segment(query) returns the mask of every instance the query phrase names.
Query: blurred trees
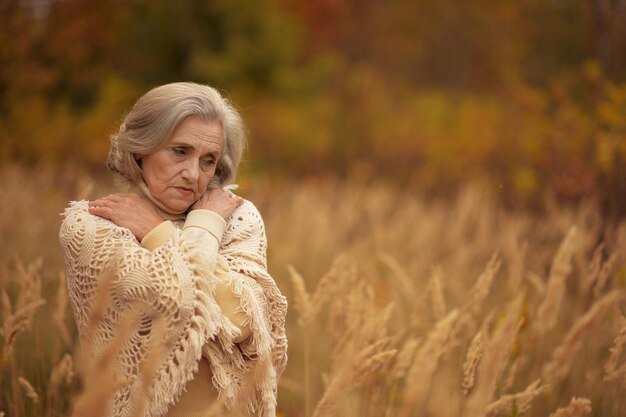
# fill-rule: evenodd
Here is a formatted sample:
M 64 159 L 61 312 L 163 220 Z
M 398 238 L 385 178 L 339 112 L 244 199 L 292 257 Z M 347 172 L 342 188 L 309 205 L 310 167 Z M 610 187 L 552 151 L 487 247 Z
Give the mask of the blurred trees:
M 626 37 L 626 0 L 604 0 L 500 2 L 477 0 L 470 2 L 411 0 L 228 0 L 157 2 L 146 0 L 92 2 L 85 0 L 0 0 L 0 163 L 77 164 L 93 169 L 103 166 L 109 136 L 137 97 L 151 87 L 171 81 L 188 80 L 216 85 L 242 108 L 251 133 L 251 149 L 246 168 L 279 176 L 357 176 L 362 179 L 387 178 L 399 184 L 444 193 L 470 178 L 482 178 L 509 202 L 541 205 L 546 195 L 573 202 L 593 196 L 615 214 L 626 208 Z

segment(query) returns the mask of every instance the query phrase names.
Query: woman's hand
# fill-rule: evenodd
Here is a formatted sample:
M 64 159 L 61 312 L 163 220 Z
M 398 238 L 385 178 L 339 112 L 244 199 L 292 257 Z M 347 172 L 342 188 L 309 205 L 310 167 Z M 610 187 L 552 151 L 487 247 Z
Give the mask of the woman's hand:
M 197 202 L 192 205 L 191 210 L 198 209 L 206 209 L 214 212 L 226 219 L 231 215 L 235 208 L 242 204 L 244 200 L 242 197 L 234 195 L 230 190 L 225 190 L 221 188 L 209 188 Z
M 128 229 L 134 234 L 139 241 L 151 230 L 163 221 L 156 210 L 152 207 L 151 203 L 135 193 L 116 193 L 88 202 L 89 213 L 98 216 L 108 219 L 117 225 Z

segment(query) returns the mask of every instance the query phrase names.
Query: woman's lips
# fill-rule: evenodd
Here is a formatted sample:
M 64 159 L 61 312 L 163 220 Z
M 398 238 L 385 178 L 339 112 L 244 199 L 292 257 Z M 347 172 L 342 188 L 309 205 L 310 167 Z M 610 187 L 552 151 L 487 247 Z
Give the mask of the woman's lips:
M 183 187 L 174 187 L 176 190 L 184 196 L 192 196 L 193 194 L 193 190 L 189 188 Z

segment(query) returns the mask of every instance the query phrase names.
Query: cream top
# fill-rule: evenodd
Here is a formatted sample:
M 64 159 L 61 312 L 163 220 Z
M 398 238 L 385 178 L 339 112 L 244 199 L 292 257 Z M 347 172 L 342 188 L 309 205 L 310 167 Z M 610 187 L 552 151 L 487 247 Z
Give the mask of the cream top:
M 285 334 L 286 301 L 267 272 L 265 255 L 266 241 L 262 219 L 253 204 L 246 200 L 227 220 L 208 210 L 193 210 L 182 219 L 163 221 L 139 243 L 130 230 L 118 226 L 108 220 L 89 214 L 86 200 L 69 203 L 59 234 L 59 240 L 65 259 L 70 300 L 81 338 L 86 335 L 93 298 L 101 278 L 109 271 L 113 272 L 110 304 L 103 317 L 98 320 L 95 342 L 90 357 L 97 358 L 115 338 L 117 322 L 131 306 L 140 306 L 142 323 L 151 328 L 158 318 L 167 330 L 159 341 L 164 353 L 156 367 L 158 371 L 147 390 L 138 371 L 152 340 L 144 327 L 133 331 L 122 350 L 113 358 L 112 369 L 129 383 L 113 393 L 106 405 L 108 416 L 124 417 L 131 414 L 133 401 L 147 393 L 148 405 L 143 417 L 162 417 L 175 404 L 196 373 L 203 357 L 212 372 L 212 385 L 229 407 L 242 403 L 254 415 L 266 417 L 275 415 L 277 380 L 286 365 L 287 340 Z M 231 313 L 227 313 L 227 299 L 236 300 Z M 247 327 L 250 332 L 249 337 L 244 334 Z

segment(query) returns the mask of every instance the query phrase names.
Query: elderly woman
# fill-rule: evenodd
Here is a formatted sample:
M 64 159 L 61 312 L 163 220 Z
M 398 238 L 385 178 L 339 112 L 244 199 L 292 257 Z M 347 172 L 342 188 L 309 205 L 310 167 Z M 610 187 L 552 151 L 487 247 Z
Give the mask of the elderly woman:
M 107 415 L 126 416 L 133 413 L 134 399 L 148 398 L 143 416 L 204 417 L 219 397 L 230 408 L 244 409 L 251 415 L 275 416 L 277 379 L 286 365 L 286 341 L 284 325 L 287 304 L 266 269 L 266 240 L 262 219 L 254 205 L 229 191 L 235 178 L 245 142 L 245 133 L 240 115 L 214 88 L 192 83 L 173 83 L 153 89 L 140 98 L 113 136 L 107 165 L 115 175 L 129 186 L 128 192 L 112 194 L 95 200 L 69 203 L 60 231 L 60 242 L 65 259 L 70 297 L 80 336 L 94 331 L 93 355 L 100 354 L 118 338 L 124 337 L 111 363 L 117 377 L 128 382 L 119 385 L 107 407 Z M 89 329 L 90 312 L 99 284 L 111 270 L 114 277 L 110 281 L 108 304 L 94 329 Z M 126 312 L 140 311 L 129 334 L 120 335 L 119 325 Z M 143 365 L 158 343 L 160 348 L 152 375 L 141 375 Z M 157 332 L 156 322 L 163 324 L 165 331 Z

